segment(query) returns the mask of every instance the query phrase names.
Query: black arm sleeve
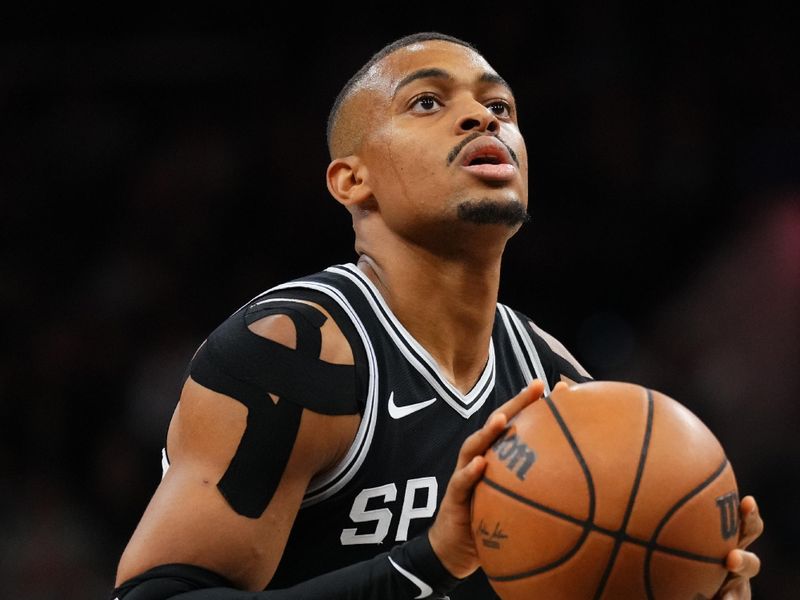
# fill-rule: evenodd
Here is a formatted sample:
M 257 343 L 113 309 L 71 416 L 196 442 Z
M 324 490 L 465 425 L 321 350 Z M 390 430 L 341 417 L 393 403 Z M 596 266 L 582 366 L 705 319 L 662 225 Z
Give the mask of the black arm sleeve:
M 460 582 L 446 570 L 432 550 L 427 534 L 413 539 L 371 559 L 325 574 L 286 589 L 257 592 L 250 592 L 233 589 L 227 580 L 205 569 L 188 565 L 162 565 L 124 583 L 112 592 L 111 600 L 369 600 L 379 598 L 387 600 L 442 598 Z

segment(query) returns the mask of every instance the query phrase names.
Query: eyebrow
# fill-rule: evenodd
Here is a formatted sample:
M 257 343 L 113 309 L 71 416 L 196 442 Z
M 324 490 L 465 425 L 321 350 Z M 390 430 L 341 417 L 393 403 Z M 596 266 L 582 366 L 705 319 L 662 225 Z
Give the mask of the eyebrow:
M 513 96 L 513 92 L 511 86 L 499 75 L 495 73 L 485 72 L 479 77 L 478 81 L 484 83 L 488 83 L 500 85 L 506 88 Z
M 414 81 L 421 79 L 434 78 L 449 80 L 455 79 L 449 72 L 439 68 L 424 68 L 413 72 L 402 79 L 395 88 L 392 97 L 396 96 L 400 89 Z M 500 76 L 495 73 L 485 72 L 478 77 L 477 81 L 484 83 L 498 84 L 506 88 L 513 95 L 510 85 Z

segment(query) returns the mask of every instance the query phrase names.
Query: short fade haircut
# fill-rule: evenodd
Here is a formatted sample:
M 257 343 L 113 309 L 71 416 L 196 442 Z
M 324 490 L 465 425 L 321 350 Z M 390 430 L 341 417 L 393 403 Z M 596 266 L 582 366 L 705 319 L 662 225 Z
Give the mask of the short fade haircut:
M 380 50 L 351 77 L 343 87 L 337 96 L 328 115 L 326 131 L 326 141 L 329 152 L 333 158 L 332 134 L 338 120 L 341 107 L 350 95 L 352 91 L 363 79 L 372 66 L 387 56 L 400 49 L 413 44 L 428 41 L 446 41 L 466 47 L 480 54 L 476 47 L 470 43 L 455 37 L 434 31 L 411 34 L 398 39 L 385 46 Z

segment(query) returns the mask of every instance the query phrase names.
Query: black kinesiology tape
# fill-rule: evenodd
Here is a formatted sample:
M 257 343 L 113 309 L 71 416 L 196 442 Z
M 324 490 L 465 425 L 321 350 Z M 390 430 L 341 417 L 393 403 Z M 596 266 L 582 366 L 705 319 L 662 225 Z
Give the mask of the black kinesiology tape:
M 356 414 L 358 410 L 355 369 L 353 365 L 337 365 L 320 360 L 321 338 L 320 328 L 327 318 L 313 306 L 288 300 L 255 304 L 236 313 L 212 333 L 193 359 L 190 369 L 191 378 L 203 386 L 236 399 L 248 408 L 247 425 L 235 455 L 217 486 L 236 513 L 255 518 L 261 516 L 272 498 L 283 474 L 297 435 L 303 408 L 329 415 Z M 265 317 L 278 314 L 292 318 L 296 332 L 296 350 L 252 332 L 247 325 Z

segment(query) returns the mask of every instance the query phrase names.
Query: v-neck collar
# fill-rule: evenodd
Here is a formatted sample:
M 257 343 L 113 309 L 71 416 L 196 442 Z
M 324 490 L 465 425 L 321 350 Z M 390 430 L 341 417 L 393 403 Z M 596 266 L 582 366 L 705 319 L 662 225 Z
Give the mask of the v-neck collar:
M 369 278 L 353 263 L 331 266 L 327 271 L 346 277 L 356 285 L 365 297 L 389 336 L 408 361 L 428 382 L 447 403 L 466 419 L 479 410 L 486 400 L 494 387 L 495 379 L 495 356 L 493 338 L 489 339 L 488 360 L 481 375 L 471 389 L 465 394 L 460 391 L 442 374 L 442 370 L 434 358 L 406 329 L 393 313 L 378 290 Z

